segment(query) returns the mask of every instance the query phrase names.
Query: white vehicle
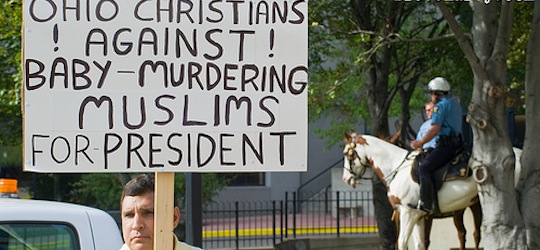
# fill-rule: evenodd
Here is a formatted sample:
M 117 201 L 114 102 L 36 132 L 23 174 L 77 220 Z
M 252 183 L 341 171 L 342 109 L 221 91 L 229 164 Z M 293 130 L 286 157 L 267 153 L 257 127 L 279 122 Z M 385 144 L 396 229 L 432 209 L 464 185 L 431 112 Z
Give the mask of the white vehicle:
M 120 231 L 114 219 L 104 211 L 94 208 L 69 203 L 37 200 L 26 200 L 14 198 L 0 198 L 0 249 L 5 250 L 17 249 L 40 250 L 119 250 L 123 243 Z

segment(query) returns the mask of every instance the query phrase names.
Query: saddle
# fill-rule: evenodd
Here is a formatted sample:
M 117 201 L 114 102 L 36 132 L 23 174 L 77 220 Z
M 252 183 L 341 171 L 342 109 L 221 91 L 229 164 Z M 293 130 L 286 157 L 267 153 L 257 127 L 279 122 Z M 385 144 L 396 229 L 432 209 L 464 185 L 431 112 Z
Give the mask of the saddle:
M 451 213 L 443 214 L 440 212 L 437 192 L 442 186 L 445 181 L 449 181 L 453 180 L 464 179 L 472 175 L 468 163 L 471 156 L 471 149 L 463 147 L 456 151 L 454 158 L 449 162 L 442 167 L 432 173 L 433 195 L 434 206 L 433 209 L 434 212 L 433 217 L 436 218 L 442 218 L 447 217 L 451 215 Z M 416 156 L 413 162 L 411 172 L 411 176 L 414 182 L 419 183 L 419 166 L 428 153 L 426 152 L 422 152 Z
M 435 192 L 439 190 L 443 183 L 446 181 L 461 179 L 465 179 L 472 174 L 468 165 L 469 160 L 471 155 L 471 149 L 461 148 L 457 152 L 453 159 L 442 167 L 435 171 L 432 175 L 433 187 Z M 421 152 L 414 159 L 411 171 L 411 176 L 414 182 L 419 183 L 419 172 L 418 168 L 422 161 L 428 153 L 426 152 Z

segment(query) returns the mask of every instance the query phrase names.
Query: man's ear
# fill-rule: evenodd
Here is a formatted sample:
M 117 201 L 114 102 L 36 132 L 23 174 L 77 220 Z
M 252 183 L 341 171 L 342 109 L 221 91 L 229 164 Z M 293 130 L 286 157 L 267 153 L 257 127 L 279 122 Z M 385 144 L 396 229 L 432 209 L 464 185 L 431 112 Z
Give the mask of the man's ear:
M 180 221 L 180 208 L 177 206 L 175 206 L 174 209 L 174 217 L 173 228 L 176 228 L 178 225 Z

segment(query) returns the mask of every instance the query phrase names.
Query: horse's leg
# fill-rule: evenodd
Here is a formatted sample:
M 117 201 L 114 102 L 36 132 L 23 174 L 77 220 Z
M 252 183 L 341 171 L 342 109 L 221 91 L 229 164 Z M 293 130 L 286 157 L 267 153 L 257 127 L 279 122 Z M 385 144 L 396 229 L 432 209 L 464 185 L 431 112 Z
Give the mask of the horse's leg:
M 398 249 L 397 246 L 398 248 L 397 240 L 398 242 L 400 231 L 400 218 L 399 211 L 396 209 L 395 209 L 392 215 L 392 221 L 394 221 L 396 228 L 397 235 L 396 236 L 396 249 Z
M 460 242 L 460 250 L 464 250 L 465 248 L 466 234 L 466 230 L 463 222 L 464 212 L 466 210 L 462 209 L 464 210 L 458 210 L 453 213 L 453 216 L 454 224 L 458 232 L 458 238 Z
M 429 242 L 429 241 L 430 240 L 426 239 L 426 235 L 425 233 L 427 232 L 426 225 L 426 221 L 430 218 L 426 218 L 426 216 L 423 216 L 419 218 L 418 222 L 414 225 L 412 235 L 414 242 L 414 249 L 427 249 L 427 245 L 424 243 Z
M 425 223 L 424 238 L 424 240 L 425 248 L 428 249 L 430 244 L 430 234 L 432 226 L 433 218 L 433 216 L 429 215 L 424 218 Z
M 409 208 L 405 206 L 400 206 L 399 212 L 400 214 L 400 229 L 398 239 L 398 249 L 404 250 L 408 249 L 408 240 L 410 236 L 414 226 L 417 226 L 419 219 L 426 214 L 418 210 Z M 415 249 L 425 249 L 423 240 L 420 234 L 420 240 L 414 243 L 416 244 Z
M 471 212 L 472 210 L 474 220 L 475 228 L 474 234 L 475 246 L 475 250 L 478 250 L 481 239 L 481 229 L 483 214 L 482 215 L 482 210 L 480 202 L 478 202 L 470 206 Z

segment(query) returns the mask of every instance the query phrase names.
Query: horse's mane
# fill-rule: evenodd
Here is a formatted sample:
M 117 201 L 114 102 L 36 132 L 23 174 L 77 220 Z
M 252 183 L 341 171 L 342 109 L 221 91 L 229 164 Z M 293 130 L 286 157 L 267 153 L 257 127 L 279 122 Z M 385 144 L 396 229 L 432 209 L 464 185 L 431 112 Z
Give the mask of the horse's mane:
M 386 140 L 379 138 L 375 136 L 369 135 L 365 134 L 367 135 L 360 135 L 363 137 L 367 139 L 369 138 L 368 143 L 375 143 L 379 146 L 382 146 L 388 149 L 389 148 L 393 150 L 400 151 L 407 151 L 407 149 L 406 149 Z

